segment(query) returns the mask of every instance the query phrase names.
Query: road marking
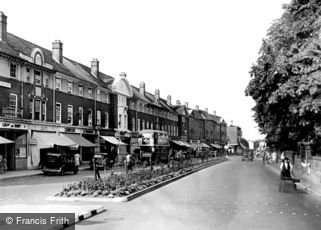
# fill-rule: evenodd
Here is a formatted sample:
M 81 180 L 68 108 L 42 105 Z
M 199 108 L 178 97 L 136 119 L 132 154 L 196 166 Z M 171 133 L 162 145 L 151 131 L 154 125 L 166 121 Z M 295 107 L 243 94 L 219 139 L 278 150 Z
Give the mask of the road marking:
M 295 211 L 294 213 L 293 211 L 292 215 L 296 215 Z
M 285 213 L 281 211 L 280 214 L 284 214 Z

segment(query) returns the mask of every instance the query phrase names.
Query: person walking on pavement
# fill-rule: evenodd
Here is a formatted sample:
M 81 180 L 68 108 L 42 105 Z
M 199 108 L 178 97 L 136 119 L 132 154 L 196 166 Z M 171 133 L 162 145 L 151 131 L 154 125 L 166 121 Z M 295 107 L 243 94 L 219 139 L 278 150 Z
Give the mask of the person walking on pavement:
M 291 178 L 291 174 L 293 171 L 293 167 L 291 163 L 289 162 L 289 158 L 287 157 L 285 157 L 284 162 L 283 160 L 280 166 L 281 172 L 281 176 L 280 174 L 281 179 L 284 178 Z
M 79 169 L 79 165 L 81 164 L 80 155 L 81 154 L 77 153 L 74 155 L 75 167 L 74 172 L 77 173 Z
M 101 178 L 98 167 L 97 168 L 98 162 L 97 163 L 98 159 L 98 158 L 94 156 L 94 158 L 93 162 L 95 165 L 94 164 L 95 172 L 95 179 L 98 179 L 96 178 L 100 179 Z

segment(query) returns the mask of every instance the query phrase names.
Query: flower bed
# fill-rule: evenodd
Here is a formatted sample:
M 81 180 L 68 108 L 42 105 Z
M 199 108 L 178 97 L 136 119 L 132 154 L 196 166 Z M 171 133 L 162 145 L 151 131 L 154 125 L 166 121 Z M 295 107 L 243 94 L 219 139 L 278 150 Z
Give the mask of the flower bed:
M 55 195 L 57 197 L 106 197 L 111 198 L 125 196 L 131 194 L 167 180 L 178 176 L 198 169 L 205 166 L 225 161 L 227 159 L 224 158 L 220 159 L 213 159 L 203 163 L 201 163 L 198 161 L 191 161 L 188 163 L 184 162 L 186 168 L 179 168 L 179 164 L 175 164 L 170 167 L 166 165 L 155 167 L 152 172 L 148 169 L 144 169 L 126 174 L 124 173 L 111 175 L 107 177 L 96 180 L 93 178 L 88 178 L 72 184 L 70 184 L 64 187 L 63 190 Z M 180 167 L 183 165 L 180 163 Z

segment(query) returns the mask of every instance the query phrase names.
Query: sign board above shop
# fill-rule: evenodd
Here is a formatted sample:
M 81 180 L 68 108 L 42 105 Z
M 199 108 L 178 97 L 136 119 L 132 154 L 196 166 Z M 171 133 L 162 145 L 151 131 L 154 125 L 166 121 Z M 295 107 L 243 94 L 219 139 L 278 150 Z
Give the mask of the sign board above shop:
M 6 82 L 2 81 L 0 81 L 0 86 L 2 87 L 11 88 L 11 83 Z

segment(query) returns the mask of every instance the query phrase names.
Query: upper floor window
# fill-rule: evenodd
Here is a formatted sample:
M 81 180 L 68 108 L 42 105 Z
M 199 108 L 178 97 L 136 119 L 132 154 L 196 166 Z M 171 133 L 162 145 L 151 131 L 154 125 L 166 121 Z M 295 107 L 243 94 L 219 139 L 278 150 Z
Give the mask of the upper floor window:
M 16 78 L 17 66 L 16 64 L 10 63 L 10 77 Z
M 72 126 L 73 122 L 73 106 L 72 105 L 68 105 L 68 112 L 67 110 L 68 114 L 68 124 L 71 124 Z
M 35 56 L 34 60 L 35 62 L 35 64 L 43 66 L 42 65 L 43 63 L 42 58 L 40 54 L 41 53 L 37 53 Z
M 56 90 L 61 90 L 61 78 L 56 78 L 55 81 L 55 86 Z
M 41 112 L 42 114 L 41 119 L 42 121 L 46 121 L 46 101 L 42 101 L 42 105 Z
M 108 103 L 109 105 L 110 101 L 110 95 L 107 91 L 106 94 L 106 98 L 105 99 L 106 103 Z
M 83 86 L 81 85 L 79 85 L 79 96 L 83 96 Z
M 97 110 L 97 114 L 96 117 L 97 115 L 96 121 L 96 125 L 99 126 L 101 125 L 101 111 L 99 110 Z
M 41 85 L 41 72 L 39 71 L 35 71 L 35 84 L 37 85 Z
M 105 112 L 105 128 L 109 128 L 109 113 L 107 112 Z
M 101 100 L 101 96 L 100 89 L 97 89 L 97 101 L 100 101 Z
M 88 111 L 88 126 L 92 126 L 92 111 L 90 108 Z
M 78 125 L 81 125 L 82 127 L 83 123 L 83 107 L 79 107 L 78 110 L 78 115 L 79 113 L 78 118 Z
M 61 103 L 56 103 L 56 123 L 61 123 Z
M 44 87 L 49 87 L 49 79 L 47 75 L 44 75 L 43 80 Z
M 93 97 L 92 90 L 91 88 L 88 88 L 88 97 L 91 98 Z
M 73 82 L 69 81 L 68 82 L 67 90 L 69 94 L 70 93 L 71 95 L 72 91 L 72 83 Z
M 135 118 L 132 118 L 132 131 L 135 131 Z

